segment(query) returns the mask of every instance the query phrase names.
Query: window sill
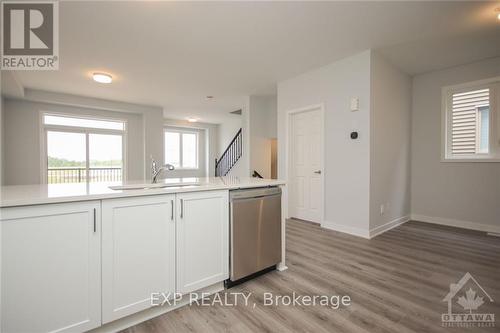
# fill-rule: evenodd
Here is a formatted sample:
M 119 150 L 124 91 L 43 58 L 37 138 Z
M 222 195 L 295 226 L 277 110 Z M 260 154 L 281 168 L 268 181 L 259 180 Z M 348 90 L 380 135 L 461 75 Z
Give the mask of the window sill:
M 445 157 L 447 158 L 441 158 L 441 162 L 444 163 L 500 163 L 500 158 L 498 157 L 474 157 L 466 158 L 460 157 L 462 158 Z
M 171 171 L 197 171 L 201 169 L 199 168 L 177 168 L 177 167 L 173 170 Z

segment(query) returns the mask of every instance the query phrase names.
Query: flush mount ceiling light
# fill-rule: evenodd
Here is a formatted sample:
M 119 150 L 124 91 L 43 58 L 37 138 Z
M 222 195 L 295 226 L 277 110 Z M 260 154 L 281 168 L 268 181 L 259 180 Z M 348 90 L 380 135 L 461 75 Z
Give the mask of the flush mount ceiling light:
M 193 117 L 188 117 L 187 120 L 188 122 L 193 123 L 198 121 L 198 119 Z
M 105 83 L 107 84 L 112 82 L 112 76 L 108 74 L 102 73 L 93 73 L 93 80 L 100 83 Z

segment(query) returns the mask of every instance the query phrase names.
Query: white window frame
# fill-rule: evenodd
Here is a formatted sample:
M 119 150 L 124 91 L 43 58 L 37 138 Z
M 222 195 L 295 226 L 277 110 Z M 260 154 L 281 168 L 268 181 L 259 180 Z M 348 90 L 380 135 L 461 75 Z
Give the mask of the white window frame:
M 500 162 L 500 113 L 499 109 L 500 103 L 500 77 L 457 85 L 444 87 L 442 89 L 442 98 L 441 131 L 442 135 L 441 139 L 441 162 Z M 486 89 L 490 88 L 490 110 L 489 133 L 489 149 L 488 153 L 478 153 L 467 155 L 453 156 L 452 151 L 452 98 L 453 94 L 474 90 Z
M 103 117 L 84 116 L 66 113 L 61 113 L 41 110 L 39 119 L 40 133 L 40 141 L 41 145 L 40 149 L 41 181 L 44 185 L 48 183 L 48 159 L 47 134 L 49 131 L 53 131 L 71 133 L 78 133 L 85 134 L 86 138 L 86 170 L 90 170 L 89 151 L 89 134 L 99 134 L 122 135 L 122 157 L 123 161 L 122 174 L 122 180 L 125 181 L 127 180 L 127 132 L 128 125 L 127 120 L 115 118 Z M 125 125 L 123 130 L 104 129 L 88 127 L 83 127 L 59 125 L 46 125 L 44 122 L 44 116 L 51 116 L 75 118 L 93 120 L 106 121 L 121 122 Z
M 168 163 L 166 160 L 167 157 L 165 153 L 165 133 L 167 132 L 176 133 L 180 133 L 179 140 L 179 159 L 180 167 L 176 167 L 175 170 L 199 170 L 200 168 L 199 162 L 200 160 L 199 156 L 200 152 L 199 145 L 200 138 L 200 134 L 198 130 L 188 128 L 180 127 L 165 126 L 163 133 L 163 141 L 164 163 Z M 196 134 L 196 167 L 192 168 L 192 167 L 182 167 L 183 159 L 183 140 L 182 135 L 183 133 L 190 134 Z

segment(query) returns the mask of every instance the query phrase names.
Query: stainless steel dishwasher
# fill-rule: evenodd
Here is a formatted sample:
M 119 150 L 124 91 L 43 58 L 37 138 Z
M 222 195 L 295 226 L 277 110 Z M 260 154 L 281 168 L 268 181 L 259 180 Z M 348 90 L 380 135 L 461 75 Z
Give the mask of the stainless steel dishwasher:
M 281 189 L 277 187 L 260 188 L 230 191 L 230 279 L 225 283 L 228 287 L 275 268 L 281 260 Z

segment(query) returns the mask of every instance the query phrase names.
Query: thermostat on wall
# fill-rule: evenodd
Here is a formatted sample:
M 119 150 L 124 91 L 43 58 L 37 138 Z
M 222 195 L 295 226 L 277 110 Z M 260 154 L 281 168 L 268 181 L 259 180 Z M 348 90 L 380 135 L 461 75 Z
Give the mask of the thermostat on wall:
M 351 97 L 350 108 L 350 109 L 352 112 L 360 110 L 359 109 L 359 98 L 355 97 L 353 97 L 352 99 Z

